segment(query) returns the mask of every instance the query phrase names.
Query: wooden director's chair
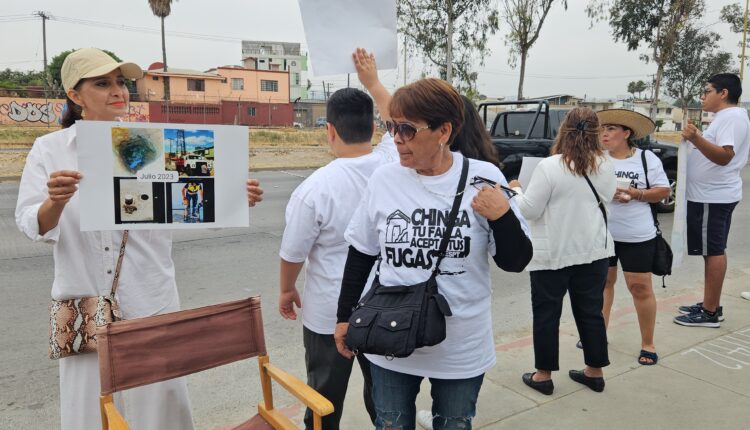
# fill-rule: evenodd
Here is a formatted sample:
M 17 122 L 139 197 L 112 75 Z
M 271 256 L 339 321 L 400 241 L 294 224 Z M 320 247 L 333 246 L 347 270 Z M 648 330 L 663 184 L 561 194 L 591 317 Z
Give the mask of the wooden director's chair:
M 102 424 L 103 430 L 129 430 L 129 426 L 114 405 L 112 393 L 187 375 L 256 356 L 259 362 L 263 403 L 258 405 L 258 414 L 232 430 L 273 429 L 297 429 L 295 425 L 273 406 L 271 380 L 273 379 L 313 411 L 315 430 L 321 430 L 322 424 L 321 417 L 332 413 L 334 409 L 332 403 L 297 378 L 271 365 L 266 351 L 259 296 L 248 299 L 139 319 L 119 321 L 97 329 L 97 339 L 101 384 L 101 404 Z

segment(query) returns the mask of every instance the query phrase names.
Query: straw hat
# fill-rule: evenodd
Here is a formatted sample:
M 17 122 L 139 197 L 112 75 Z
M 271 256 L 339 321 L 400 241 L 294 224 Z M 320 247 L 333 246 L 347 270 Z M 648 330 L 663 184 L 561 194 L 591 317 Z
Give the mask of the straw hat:
M 61 68 L 61 76 L 64 90 L 67 91 L 74 88 L 81 79 L 90 78 L 106 75 L 116 69 L 119 68 L 126 79 L 137 79 L 143 77 L 143 72 L 139 66 L 134 63 L 126 62 L 118 62 L 111 57 L 107 53 L 95 48 L 84 48 L 75 51 L 67 56 Z
M 650 118 L 637 112 L 625 109 L 609 109 L 596 112 L 600 125 L 607 125 L 607 124 L 624 126 L 632 130 L 634 139 L 640 139 L 649 135 L 655 131 L 656 125 Z

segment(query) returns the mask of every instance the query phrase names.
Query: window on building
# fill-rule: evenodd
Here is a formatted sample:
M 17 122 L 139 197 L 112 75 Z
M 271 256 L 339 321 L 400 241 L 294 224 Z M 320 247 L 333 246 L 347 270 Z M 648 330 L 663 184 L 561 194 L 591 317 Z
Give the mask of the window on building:
M 261 80 L 261 91 L 268 92 L 278 92 L 278 81 L 276 80 Z
M 256 116 L 256 108 L 254 107 L 248 107 L 247 112 L 248 115 L 252 117 Z
M 187 90 L 190 91 L 201 91 L 201 92 L 205 91 L 205 80 L 199 79 L 187 79 Z
M 291 61 L 291 65 L 292 67 L 296 67 L 297 64 L 296 61 Z
M 703 117 L 708 117 L 708 112 L 703 112 Z
M 657 112 L 655 113 L 659 114 L 661 110 L 658 108 L 657 107 Z
M 672 113 L 672 109 L 671 108 L 667 108 L 666 110 L 666 114 L 670 114 Z
M 244 90 L 244 79 L 242 78 L 232 78 L 231 80 L 232 90 Z
M 152 80 L 157 81 L 159 80 L 158 76 L 154 76 L 153 75 Z
M 292 73 L 292 84 L 295 85 L 300 85 L 300 74 L 298 73 Z

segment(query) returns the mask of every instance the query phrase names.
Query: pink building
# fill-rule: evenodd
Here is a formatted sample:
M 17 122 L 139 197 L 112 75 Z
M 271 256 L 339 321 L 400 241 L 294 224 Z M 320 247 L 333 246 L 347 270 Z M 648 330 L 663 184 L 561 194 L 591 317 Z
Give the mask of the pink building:
M 144 76 L 136 82 L 137 91 L 141 101 L 160 101 L 164 99 L 163 83 L 164 77 L 169 77 L 170 101 L 175 102 L 219 104 L 222 100 L 245 101 L 267 103 L 288 103 L 290 86 L 289 73 L 284 71 L 253 70 L 235 66 L 227 67 L 221 67 L 204 72 L 194 70 L 171 68 L 165 73 L 160 63 L 154 63 L 149 70 L 144 71 Z

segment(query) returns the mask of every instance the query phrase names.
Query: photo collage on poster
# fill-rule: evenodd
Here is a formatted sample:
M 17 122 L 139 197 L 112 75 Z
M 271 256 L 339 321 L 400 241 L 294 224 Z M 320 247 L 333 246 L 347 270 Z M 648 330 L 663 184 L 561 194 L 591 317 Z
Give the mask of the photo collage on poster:
M 137 128 L 111 127 L 112 147 L 114 159 L 114 199 L 116 224 L 149 223 L 215 223 L 214 160 L 214 132 L 209 130 L 189 130 L 170 128 Z

